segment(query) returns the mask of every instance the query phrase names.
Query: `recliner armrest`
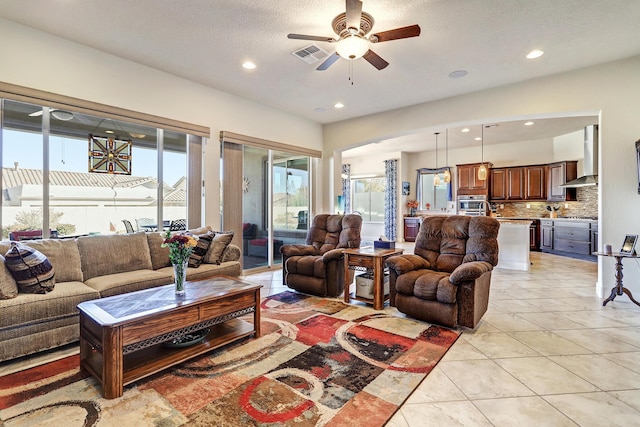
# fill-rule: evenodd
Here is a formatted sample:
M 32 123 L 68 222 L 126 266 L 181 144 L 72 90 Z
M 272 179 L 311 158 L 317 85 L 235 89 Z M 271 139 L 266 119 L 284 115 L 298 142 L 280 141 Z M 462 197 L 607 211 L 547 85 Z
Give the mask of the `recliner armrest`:
M 483 274 L 489 271 L 492 271 L 493 267 L 490 263 L 482 261 L 472 261 L 460 265 L 450 274 L 449 281 L 454 284 L 461 284 L 462 282 L 474 280 L 478 278 Z
M 304 245 L 294 244 L 292 245 L 285 245 L 280 248 L 280 253 L 287 257 L 296 256 L 317 255 L 317 251 L 315 247 L 310 245 Z
M 344 255 L 343 254 L 343 249 L 332 249 L 323 254 L 322 259 L 325 264 L 329 262 L 329 261 L 341 259 Z
M 392 269 L 399 275 L 404 274 L 410 271 L 421 269 L 430 269 L 430 263 L 425 259 L 417 255 L 411 254 L 407 254 L 405 255 L 398 255 L 390 257 L 386 260 L 385 265 L 391 269 Z

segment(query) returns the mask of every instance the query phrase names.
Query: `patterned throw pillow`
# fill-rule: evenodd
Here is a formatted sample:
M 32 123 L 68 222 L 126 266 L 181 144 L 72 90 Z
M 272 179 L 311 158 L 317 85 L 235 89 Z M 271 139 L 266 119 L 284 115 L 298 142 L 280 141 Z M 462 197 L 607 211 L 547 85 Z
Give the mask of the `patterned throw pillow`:
M 196 247 L 193 250 L 188 262 L 188 266 L 193 268 L 197 268 L 201 265 L 213 239 L 215 234 L 214 232 L 207 232 L 206 234 L 196 235 L 198 239 Z
M 53 267 L 45 255 L 34 249 L 20 243 L 12 242 L 10 250 L 5 254 L 5 264 L 9 269 L 19 288 L 19 292 L 26 293 L 43 294 L 53 290 L 55 283 L 55 272 Z
M 204 262 L 210 264 L 221 264 L 222 255 L 224 251 L 231 242 L 234 236 L 234 231 L 228 231 L 226 232 L 215 232 L 215 236 L 204 258 Z

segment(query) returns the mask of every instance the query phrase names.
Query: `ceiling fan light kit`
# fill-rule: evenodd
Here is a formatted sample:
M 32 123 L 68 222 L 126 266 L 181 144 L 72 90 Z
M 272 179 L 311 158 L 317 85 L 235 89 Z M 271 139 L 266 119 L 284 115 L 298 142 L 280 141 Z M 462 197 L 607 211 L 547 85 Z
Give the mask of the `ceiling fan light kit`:
M 419 25 L 413 25 L 373 34 L 367 36 L 372 29 L 374 22 L 372 15 L 362 11 L 362 0 L 346 0 L 346 12 L 335 17 L 332 23 L 332 27 L 338 38 L 334 38 L 290 33 L 287 38 L 291 39 L 308 40 L 322 42 L 336 43 L 336 52 L 315 69 L 321 71 L 327 69 L 340 58 L 351 60 L 363 58 L 377 69 L 382 70 L 390 64 L 370 49 L 370 44 L 419 36 L 421 31 Z
M 348 60 L 354 60 L 363 57 L 369 49 L 369 43 L 366 39 L 354 34 L 353 34 L 339 40 L 336 45 L 336 53 L 341 57 Z

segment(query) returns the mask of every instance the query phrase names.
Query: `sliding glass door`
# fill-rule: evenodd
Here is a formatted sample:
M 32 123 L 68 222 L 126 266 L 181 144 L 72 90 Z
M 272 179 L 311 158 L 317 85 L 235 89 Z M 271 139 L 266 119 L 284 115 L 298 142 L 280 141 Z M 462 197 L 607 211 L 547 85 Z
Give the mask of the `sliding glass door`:
M 245 270 L 279 265 L 282 261 L 280 249 L 284 244 L 304 243 L 308 226 L 310 193 L 309 188 L 309 157 L 248 146 L 242 146 L 242 236 L 243 266 Z

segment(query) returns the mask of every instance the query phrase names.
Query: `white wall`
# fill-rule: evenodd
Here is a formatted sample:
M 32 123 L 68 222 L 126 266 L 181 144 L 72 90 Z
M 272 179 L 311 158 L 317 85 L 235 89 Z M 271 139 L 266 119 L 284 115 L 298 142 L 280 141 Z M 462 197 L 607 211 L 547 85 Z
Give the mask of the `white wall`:
M 626 233 L 640 234 L 640 223 L 637 219 L 640 208 L 640 197 L 637 193 L 638 179 L 634 142 L 640 138 L 640 103 L 636 100 L 640 89 L 640 56 L 632 58 L 487 90 L 331 124 L 324 126 L 324 154 L 327 162 L 344 147 L 355 146 L 364 141 L 372 141 L 404 134 L 427 127 L 441 127 L 453 123 L 466 123 L 470 125 L 523 118 L 559 117 L 565 115 L 600 115 L 599 174 L 599 200 L 600 242 L 619 246 Z M 614 280 L 614 263 L 612 259 L 599 259 L 599 292 L 608 294 Z M 627 261 L 624 272 L 625 285 L 640 296 L 640 265 Z M 330 203 L 333 194 L 325 193 L 325 205 Z M 485 150 L 485 160 L 491 160 L 490 155 Z M 340 177 L 333 174 L 333 179 L 337 181 Z M 325 174 L 331 171 L 325 168 Z
M 573 132 L 563 135 L 558 136 L 553 139 L 553 145 L 554 161 L 575 160 L 579 160 L 579 165 L 584 156 L 584 130 L 579 131 Z M 583 175 L 581 166 L 579 167 L 577 172 L 579 177 Z
M 322 127 L 318 124 L 154 69 L 2 19 L 0 19 L 0 81 L 114 106 L 209 127 L 211 131 L 211 137 L 205 149 L 205 223 L 218 227 L 220 223 L 219 196 L 220 192 L 219 165 L 219 132 L 224 130 L 318 150 L 322 149 Z

